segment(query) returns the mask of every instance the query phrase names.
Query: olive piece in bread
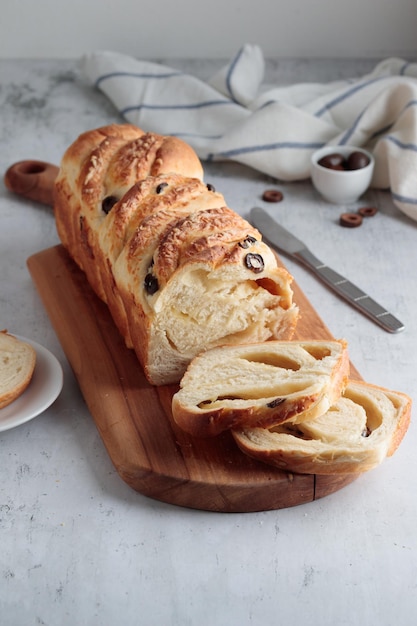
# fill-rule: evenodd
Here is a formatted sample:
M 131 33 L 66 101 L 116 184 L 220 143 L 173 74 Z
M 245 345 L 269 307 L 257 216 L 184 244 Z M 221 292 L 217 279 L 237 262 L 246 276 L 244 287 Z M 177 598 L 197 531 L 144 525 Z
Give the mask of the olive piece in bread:
M 185 431 L 195 436 L 214 436 L 229 428 L 270 427 L 291 420 L 295 422 L 303 421 L 324 413 L 339 397 L 348 379 L 350 367 L 346 340 L 312 340 L 308 341 L 271 341 L 259 344 L 234 346 L 223 346 L 204 352 L 192 361 L 181 381 L 179 391 L 173 396 L 172 411 L 175 422 Z
M 298 319 L 298 308 L 292 301 L 291 276 L 278 262 L 273 252 L 262 240 L 260 233 L 238 214 L 228 207 L 222 194 L 203 182 L 203 169 L 196 154 L 189 145 L 177 138 L 148 133 L 130 124 L 106 126 L 83 134 L 65 151 L 56 183 L 54 209 L 58 234 L 69 254 L 85 274 L 91 287 L 105 303 L 127 346 L 134 349 L 149 382 L 156 385 L 178 382 L 192 358 L 204 350 L 223 344 L 237 344 L 291 338 Z
M 396 451 L 409 426 L 411 411 L 411 400 L 406 394 L 390 390 L 360 381 L 349 381 L 340 399 L 331 406 L 329 410 L 313 419 L 296 424 L 289 422 L 270 428 L 240 428 L 232 431 L 233 436 L 240 449 L 251 457 L 284 470 L 296 473 L 317 474 L 332 474 L 361 473 L 372 469 Z

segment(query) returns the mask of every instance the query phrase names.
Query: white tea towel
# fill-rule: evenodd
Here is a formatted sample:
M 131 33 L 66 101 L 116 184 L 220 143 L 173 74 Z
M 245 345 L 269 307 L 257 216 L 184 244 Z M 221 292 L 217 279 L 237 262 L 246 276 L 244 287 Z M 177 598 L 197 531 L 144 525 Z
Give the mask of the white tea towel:
M 372 185 L 380 189 L 390 189 L 394 203 L 408 216 L 417 220 L 417 64 L 394 58 L 380 62 L 372 72 L 362 77 L 323 84 L 305 83 L 282 87 L 264 85 L 264 60 L 260 46 L 245 44 L 231 61 L 207 82 L 157 63 L 142 61 L 115 52 L 99 51 L 86 54 L 81 61 L 82 71 L 87 79 L 106 94 L 126 120 L 148 131 L 181 137 L 194 148 L 202 160 L 232 160 L 242 163 L 282 181 L 304 180 L 310 176 L 310 158 L 313 151 L 323 146 L 350 144 L 367 149 L 375 155 L 376 165 Z

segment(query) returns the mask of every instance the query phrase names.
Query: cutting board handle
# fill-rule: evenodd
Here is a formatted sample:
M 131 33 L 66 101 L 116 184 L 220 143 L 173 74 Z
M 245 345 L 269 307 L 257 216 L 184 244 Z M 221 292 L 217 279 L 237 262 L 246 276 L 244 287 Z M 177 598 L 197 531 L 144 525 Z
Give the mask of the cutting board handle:
M 6 172 L 4 178 L 4 182 L 8 190 L 13 192 L 25 198 L 51 206 L 53 206 L 54 186 L 55 180 L 58 174 L 59 168 L 52 164 L 46 162 L 33 160 L 23 160 L 10 166 Z

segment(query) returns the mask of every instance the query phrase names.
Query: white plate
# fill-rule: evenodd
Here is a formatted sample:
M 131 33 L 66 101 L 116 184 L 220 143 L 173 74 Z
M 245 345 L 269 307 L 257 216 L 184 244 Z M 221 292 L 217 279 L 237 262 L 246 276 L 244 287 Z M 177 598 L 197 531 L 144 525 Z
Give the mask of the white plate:
M 14 335 L 29 344 L 36 350 L 36 363 L 31 382 L 22 395 L 15 400 L 10 404 L 0 410 L 0 432 L 16 427 L 38 416 L 52 404 L 61 392 L 63 384 L 63 371 L 59 362 L 53 354 L 42 346 L 28 339 Z

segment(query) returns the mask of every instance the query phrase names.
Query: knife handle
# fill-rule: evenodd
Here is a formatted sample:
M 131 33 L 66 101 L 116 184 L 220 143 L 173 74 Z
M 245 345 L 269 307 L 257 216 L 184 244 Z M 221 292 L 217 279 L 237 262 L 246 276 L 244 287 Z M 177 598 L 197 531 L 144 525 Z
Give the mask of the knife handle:
M 402 331 L 404 329 L 404 325 L 384 308 L 364 292 L 344 277 L 324 264 L 307 249 L 305 249 L 294 254 L 294 256 L 311 270 L 325 283 L 339 295 L 363 313 L 373 320 L 388 332 L 395 333 Z

